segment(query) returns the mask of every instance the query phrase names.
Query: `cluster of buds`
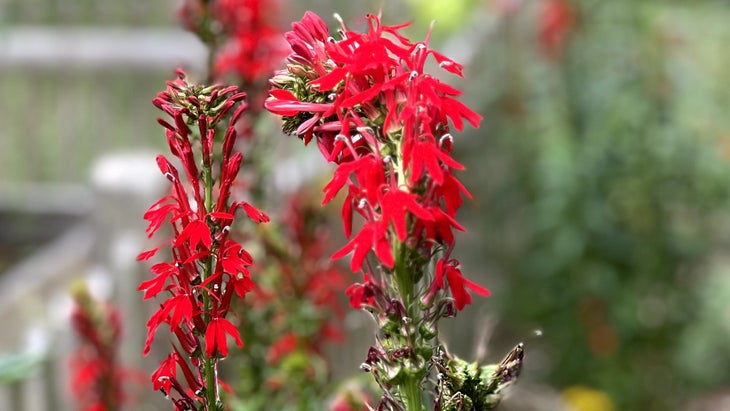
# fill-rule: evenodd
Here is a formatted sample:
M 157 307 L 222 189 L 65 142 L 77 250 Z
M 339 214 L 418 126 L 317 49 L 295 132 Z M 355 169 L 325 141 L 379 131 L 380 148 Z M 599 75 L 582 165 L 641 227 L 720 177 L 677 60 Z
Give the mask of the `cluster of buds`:
M 345 235 L 352 239 L 332 256 L 338 259 L 352 253 L 350 267 L 353 272 L 363 271 L 364 281 L 349 287 L 350 305 L 373 312 L 379 328 L 376 341 L 363 368 L 372 373 L 384 392 L 378 409 L 423 410 L 422 390 L 438 346 L 438 319 L 454 315 L 472 301 L 470 291 L 486 296 L 489 291 L 464 277 L 458 261 L 451 255 L 455 244 L 453 230 L 465 230 L 454 218 L 465 196 L 471 196 L 452 172 L 464 167 L 451 157 L 453 143 L 450 126 L 462 131 L 465 120 L 476 128 L 482 118 L 457 99 L 461 92 L 424 71 L 425 63 L 431 56 L 444 70 L 462 76 L 462 66 L 430 48 L 428 38 L 414 44 L 399 32 L 406 25 L 390 26 L 381 24 L 380 16 L 366 15 L 367 30 L 363 33 L 351 31 L 340 20 L 339 39 L 332 37 L 325 23 L 313 13 L 307 12 L 286 36 L 292 50 L 286 68 L 275 75 L 265 108 L 283 118 L 283 132 L 299 136 L 306 144 L 315 139 L 325 159 L 338 165 L 333 177 L 324 189 L 324 204 L 330 201 L 347 186 L 342 212 Z M 363 219 L 358 232 L 353 235 L 353 218 L 357 214 Z
M 521 342 L 513 348 L 499 364 L 481 366 L 475 362 L 470 363 L 441 351 L 433 358 L 433 364 L 437 370 L 437 396 L 435 402 L 435 411 L 472 411 L 494 409 L 500 402 L 507 388 L 515 383 L 521 371 L 524 357 L 524 346 Z
M 80 342 L 79 347 L 71 358 L 72 377 L 71 382 L 71 391 L 80 404 L 79 410 L 92 411 L 104 410 L 111 411 L 118 409 L 124 401 L 121 382 L 127 380 L 129 372 L 121 368 L 117 362 L 116 352 L 121 336 L 121 323 L 119 314 L 112 306 L 99 302 L 92 298 L 85 286 L 79 285 L 72 290 L 72 295 L 74 302 L 74 308 L 71 318 L 71 324 Z
M 242 161 L 242 153 L 233 151 L 236 134 L 235 124 L 246 108 L 245 93 L 238 91 L 237 87 L 201 86 L 189 83 L 183 71 L 178 71 L 178 78 L 167 83 L 167 89 L 154 99 L 153 103 L 173 120 L 157 119 L 165 129 L 170 151 L 179 161 L 184 171 L 184 178 L 167 158 L 161 155 L 157 157 L 158 166 L 172 186 L 170 193 L 151 206 L 143 217 L 150 222 L 146 232 L 151 238 L 165 222 L 170 226 L 172 238 L 155 248 L 138 255 L 139 260 L 149 260 L 162 246 L 169 246 L 171 260 L 152 265 L 153 278 L 139 284 L 145 299 L 165 296 L 159 307 L 148 321 L 148 335 L 143 354 L 148 354 L 159 325 L 166 324 L 178 343 L 173 343 L 173 350 L 152 375 L 153 386 L 172 399 L 179 410 L 217 410 L 223 407 L 219 394 L 218 365 L 220 360 L 228 355 L 228 336 L 232 337 L 239 346 L 243 344 L 236 326 L 227 318 L 234 295 L 242 298 L 253 289 L 249 268 L 253 262 L 251 255 L 230 234 L 237 210 L 242 209 L 254 223 L 268 222 L 268 216 L 247 202 L 233 200 L 232 190 Z M 177 369 L 182 370 L 184 381 L 177 378 Z

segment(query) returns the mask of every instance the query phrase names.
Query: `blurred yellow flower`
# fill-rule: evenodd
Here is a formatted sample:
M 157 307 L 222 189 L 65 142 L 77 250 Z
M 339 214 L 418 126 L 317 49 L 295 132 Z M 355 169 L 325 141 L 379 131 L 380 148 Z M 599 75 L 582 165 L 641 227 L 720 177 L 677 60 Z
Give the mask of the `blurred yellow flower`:
M 613 401 L 609 395 L 602 391 L 583 386 L 571 386 L 562 391 L 562 398 L 572 411 L 612 411 L 615 409 Z
M 406 0 L 411 7 L 416 21 L 422 21 L 429 22 L 433 20 L 437 20 L 439 30 L 447 32 L 458 29 L 463 26 L 470 16 L 475 10 L 477 3 L 472 0 Z

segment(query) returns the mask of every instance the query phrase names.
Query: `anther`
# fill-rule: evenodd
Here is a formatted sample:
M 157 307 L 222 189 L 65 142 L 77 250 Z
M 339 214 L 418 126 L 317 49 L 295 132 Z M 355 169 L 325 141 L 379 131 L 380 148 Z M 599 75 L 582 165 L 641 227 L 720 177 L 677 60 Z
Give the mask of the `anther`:
M 442 146 L 443 145 L 445 141 L 453 142 L 453 137 L 450 133 L 446 133 L 440 137 L 439 142 Z
M 175 178 L 172 173 L 168 172 L 167 171 L 164 175 L 166 178 L 172 182 L 175 182 Z
M 409 80 L 413 80 L 414 79 L 418 76 L 419 73 L 415 70 L 410 73 Z
M 361 199 L 360 200 L 358 204 L 358 208 L 363 209 L 367 206 L 368 202 L 367 199 L 363 199 L 365 198 Z

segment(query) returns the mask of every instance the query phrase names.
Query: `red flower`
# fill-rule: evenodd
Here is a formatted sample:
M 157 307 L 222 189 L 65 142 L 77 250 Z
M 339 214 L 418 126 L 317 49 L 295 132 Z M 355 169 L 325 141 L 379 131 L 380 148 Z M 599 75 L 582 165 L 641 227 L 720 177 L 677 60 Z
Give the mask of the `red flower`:
M 574 23 L 574 17 L 572 7 L 568 0 L 542 0 L 538 23 L 538 39 L 541 49 L 548 58 L 556 59 L 561 56 L 568 34 Z
M 381 221 L 385 224 L 392 221 L 398 240 L 402 242 L 406 240 L 407 236 L 406 218 L 409 214 L 423 220 L 432 220 L 433 218 L 430 212 L 420 205 L 417 200 L 421 199 L 415 194 L 396 189 L 387 191 L 381 195 L 379 203 L 381 208 Z
M 292 352 L 296 349 L 298 343 L 298 339 L 296 335 L 290 332 L 287 332 L 272 344 L 267 353 L 266 360 L 269 364 L 278 364 L 281 359 L 286 355 Z
M 222 357 L 226 357 L 228 355 L 227 334 L 234 338 L 237 345 L 242 348 L 243 344 L 238 331 L 232 323 L 224 318 L 213 318 L 208 325 L 205 336 L 206 346 L 205 350 L 208 357 L 212 357 L 215 352 L 219 352 Z
M 170 393 L 173 381 L 177 378 L 177 369 L 178 357 L 177 353 L 172 353 L 164 360 L 163 360 L 157 370 L 152 374 L 151 379 L 153 383 L 153 389 L 158 390 L 162 389 L 166 393 Z
M 351 269 L 354 273 L 360 270 L 367 255 L 373 249 L 375 254 L 386 267 L 393 268 L 394 264 L 394 260 L 390 243 L 384 234 L 383 226 L 377 222 L 370 221 L 365 223 L 362 229 L 354 238 L 338 251 L 333 254 L 332 258 L 335 259 L 341 258 L 354 250 L 354 254 L 351 261 Z
M 275 1 L 269 0 L 218 0 L 213 3 L 212 13 L 221 24 L 227 40 L 216 57 L 214 69 L 217 76 L 221 76 L 233 72 L 243 79 L 246 84 L 252 84 L 268 78 L 284 57 L 286 53 L 286 45 L 282 38 L 280 30 L 271 23 L 277 11 Z
M 370 306 L 374 306 L 375 302 L 375 297 L 374 286 L 369 276 L 365 274 L 363 284 L 357 283 L 350 286 L 346 289 L 345 294 L 350 298 L 350 305 L 352 308 L 359 309 L 364 305 Z
M 116 358 L 117 350 L 121 336 L 121 324 L 118 312 L 112 306 L 100 302 L 93 299 L 85 288 L 80 287 L 74 290 L 73 296 L 75 304 L 71 319 L 71 324 L 78 338 L 79 346 L 70 358 L 69 362 L 71 370 L 70 388 L 73 395 L 78 402 L 80 409 L 88 410 L 97 409 L 105 410 L 118 408 L 123 405 L 126 399 L 123 392 L 123 383 L 130 380 L 133 371 L 124 368 L 119 365 Z
M 461 311 L 467 304 L 472 304 L 472 297 L 466 290 L 467 288 L 479 295 L 484 296 L 489 296 L 491 291 L 465 278 L 461 272 L 459 262 L 453 259 L 449 260 L 440 259 L 437 263 L 435 271 L 435 278 L 433 285 L 438 289 L 445 289 L 444 276 L 445 276 L 455 302 L 456 308 Z

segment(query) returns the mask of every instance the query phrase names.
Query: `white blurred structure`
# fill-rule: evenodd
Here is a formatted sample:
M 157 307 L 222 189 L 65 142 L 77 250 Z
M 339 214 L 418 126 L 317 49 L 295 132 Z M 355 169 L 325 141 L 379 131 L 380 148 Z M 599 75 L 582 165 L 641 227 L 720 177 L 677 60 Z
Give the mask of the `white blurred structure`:
M 166 69 L 177 64 L 201 70 L 206 59 L 207 52 L 205 47 L 194 34 L 180 29 L 64 27 L 24 26 L 14 26 L 9 28 L 4 28 L 0 36 L 0 67 L 17 66 L 64 68 L 74 68 L 89 67 L 95 68 L 114 67 L 138 67 L 146 69 L 160 68 Z

